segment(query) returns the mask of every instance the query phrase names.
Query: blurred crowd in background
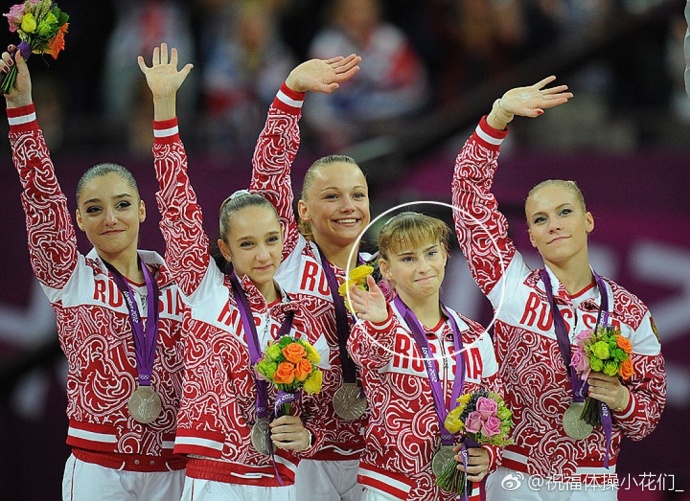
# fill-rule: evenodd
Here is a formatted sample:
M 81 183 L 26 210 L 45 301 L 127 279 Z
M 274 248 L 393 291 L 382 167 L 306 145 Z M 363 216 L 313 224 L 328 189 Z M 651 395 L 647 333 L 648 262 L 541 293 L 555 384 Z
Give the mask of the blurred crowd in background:
M 149 156 L 151 144 L 151 100 L 135 59 L 140 53 L 149 59 L 153 46 L 163 41 L 179 50 L 181 63 L 193 62 L 196 68 L 179 93 L 178 111 L 189 151 L 245 158 L 250 155 L 274 94 L 292 67 L 304 59 L 356 52 L 363 57 L 360 75 L 333 95 L 310 95 L 303 120 L 305 146 L 317 154 L 339 150 L 367 139 L 408 127 L 419 117 L 444 109 L 486 83 L 540 56 L 546 61 L 574 59 L 577 70 L 558 76 L 574 90 L 577 100 L 551 118 L 567 131 L 555 142 L 548 132 L 554 124 L 545 120 L 541 128 L 522 138 L 536 148 L 603 147 L 623 151 L 644 147 L 680 145 L 687 136 L 674 135 L 677 125 L 690 123 L 690 104 L 683 87 L 684 2 L 655 0 L 119 0 L 92 2 L 64 0 L 58 3 L 71 17 L 66 49 L 57 61 L 31 62 L 36 83 L 34 93 L 42 127 L 54 152 L 91 148 L 124 150 L 134 155 Z M 652 14 L 670 3 L 660 16 Z M 7 31 L 6 43 L 14 42 Z

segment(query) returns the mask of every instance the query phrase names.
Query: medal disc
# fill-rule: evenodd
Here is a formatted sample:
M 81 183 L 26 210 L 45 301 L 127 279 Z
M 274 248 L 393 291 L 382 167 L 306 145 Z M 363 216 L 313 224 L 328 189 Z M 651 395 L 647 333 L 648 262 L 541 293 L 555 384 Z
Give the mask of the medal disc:
M 135 421 L 146 424 L 155 420 L 160 414 L 162 409 L 162 405 L 160 397 L 150 386 L 139 386 L 132 394 L 129 399 L 127 405 L 130 414 Z
M 355 383 L 344 383 L 334 394 L 332 403 L 335 413 L 344 420 L 354 420 L 359 418 L 365 413 L 367 406 L 367 401 L 362 396 L 361 388 Z
M 443 472 L 447 466 L 450 462 L 456 463 L 455 457 L 453 457 L 457 454 L 453 451 L 453 446 L 449 445 L 442 445 L 438 451 L 434 455 L 432 459 L 432 470 L 434 474 L 437 478 L 440 477 Z
M 259 418 L 257 422 L 252 426 L 251 433 L 251 442 L 254 448 L 260 453 L 264 455 L 272 455 L 273 449 L 270 437 L 270 430 L 268 418 Z
M 563 428 L 568 436 L 576 440 L 581 440 L 587 437 L 593 430 L 592 426 L 580 418 L 581 414 L 584 408 L 584 402 L 573 402 L 563 415 Z

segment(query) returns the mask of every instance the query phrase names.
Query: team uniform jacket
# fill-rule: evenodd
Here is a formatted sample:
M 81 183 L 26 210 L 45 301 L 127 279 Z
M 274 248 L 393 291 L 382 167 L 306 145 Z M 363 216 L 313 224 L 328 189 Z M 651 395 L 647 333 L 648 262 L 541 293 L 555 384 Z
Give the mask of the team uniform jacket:
M 428 375 L 421 352 L 401 313 L 391 302 L 389 318 L 383 323 L 360 322 L 354 326 L 348 342 L 350 353 L 361 369 L 365 390 L 370 403 L 370 410 L 366 446 L 361 458 L 358 478 L 359 484 L 403 500 L 451 500 L 457 497 L 437 487 L 431 468 L 433 455 L 441 445 L 440 430 Z M 465 362 L 465 380 L 461 394 L 484 388 L 502 394 L 496 359 L 490 337 L 479 324 L 453 311 L 447 310 L 454 317 L 462 337 Z M 427 332 L 427 339 L 437 363 L 437 372 L 441 381 L 447 411 L 458 405 L 451 398 L 456 371 L 452 330 L 449 319 Z M 495 468 L 500 449 L 487 445 L 491 462 L 490 471 Z M 471 500 L 479 500 L 479 487 L 475 486 Z M 456 444 L 460 442 L 461 434 L 457 434 Z
M 177 129 L 177 119 L 154 123 L 154 153 L 156 173 L 160 185 L 157 200 L 162 217 L 160 225 L 165 238 L 170 269 L 191 307 L 186 322 L 184 390 L 178 418 L 175 452 L 189 455 L 187 477 L 247 485 L 280 486 L 270 457 L 262 455 L 253 448 L 250 439 L 251 427 L 256 421 L 256 377 L 250 362 L 249 348 L 229 278 L 217 267 L 208 250 L 209 240 L 202 227 L 202 214 L 187 174 L 187 157 Z M 262 352 L 269 340 L 275 339 L 288 310 L 296 311 L 290 335 L 307 339 L 307 332 L 316 332 L 315 321 L 306 309 L 287 298 L 283 292 L 281 302 L 269 306 L 251 281 L 245 276 L 239 280 L 250 304 Z M 285 485 L 293 484 L 295 470 L 299 460 L 289 452 L 278 449 L 275 456 L 276 465 Z M 303 395 L 297 407 L 301 407 L 303 423 L 313 432 L 313 448 L 320 446 L 321 436 L 318 429 L 309 424 L 310 416 L 314 416 L 312 396 Z M 313 345 L 323 356 L 327 355 L 326 340 L 321 335 Z M 269 384 L 269 406 L 273 406 L 275 391 Z
M 610 321 L 632 344 L 635 375 L 624 383 L 630 391 L 630 404 L 621 411 L 612 413 L 613 427 L 609 469 L 604 469 L 605 439 L 602 427 L 597 427 L 585 440 L 573 440 L 564 433 L 562 417 L 572 400 L 571 382 L 559 350 L 550 308 L 538 270 L 531 271 L 507 234 L 507 220 L 498 210 L 496 199 L 490 191 L 501 144 L 508 131 L 497 131 L 488 125 L 484 116 L 457 158 L 452 186 L 453 205 L 465 209 L 456 213 L 456 231 L 475 280 L 494 307 L 496 316 L 494 342 L 508 404 L 514 413 L 513 444 L 503 451 L 503 466 L 560 481 L 602 482 L 606 478 L 600 475 L 614 473 L 622 435 L 636 441 L 648 436 L 657 426 L 665 403 L 666 391 L 664 362 L 655 326 L 648 308 L 635 296 L 611 280 L 604 279 L 609 300 Z M 577 332 L 595 326 L 601 298 L 597 287 L 593 286 L 574 297 L 570 296 L 547 267 L 554 288 L 553 293 L 568 330 L 571 345 Z
M 139 456 L 137 463 L 150 465 L 150 471 L 167 471 L 166 462 L 174 469 L 184 468 L 184 461 L 172 454 L 183 371 L 183 361 L 181 333 L 184 305 L 162 258 L 154 252 L 139 250 L 139 255 L 152 272 L 158 285 L 160 317 L 156 352 L 152 375 L 152 386 L 162 399 L 162 414 L 150 424 L 138 423 L 131 418 L 126 406 L 130 396 L 138 386 L 134 339 L 125 299 L 94 248 L 86 257 L 78 252 L 77 241 L 65 196 L 61 190 L 32 105 L 7 110 L 10 126 L 9 136 L 15 165 L 23 187 L 22 200 L 26 218 L 31 265 L 56 314 L 59 342 L 68 362 L 67 389 L 69 426 L 67 440 L 78 458 L 101 464 L 111 462 L 118 469 L 125 459 L 117 455 Z M 145 305 L 135 294 L 143 319 L 147 316 Z M 92 460 L 97 454 L 99 461 Z
M 276 275 L 276 279 L 290 295 L 311 312 L 318 322 L 318 330 L 313 332 L 325 333 L 330 351 L 329 360 L 330 369 L 324 372 L 323 388 L 319 396 L 321 418 L 319 426 L 325 434 L 323 448 L 311 455 L 309 459 L 328 460 L 346 460 L 357 459 L 363 447 L 362 433 L 365 426 L 365 418 L 347 422 L 336 415 L 331 404 L 333 395 L 343 383 L 333 302 L 330 289 L 325 276 L 317 247 L 300 234 L 292 207 L 294 197 L 290 177 L 290 168 L 298 150 L 300 138 L 298 123 L 305 94 L 292 91 L 284 83 L 269 109 L 266 124 L 260 135 L 254 154 L 251 191 L 262 194 L 276 207 L 284 229 L 285 239 L 282 263 Z M 344 280 L 345 270 L 332 266 L 339 283 Z

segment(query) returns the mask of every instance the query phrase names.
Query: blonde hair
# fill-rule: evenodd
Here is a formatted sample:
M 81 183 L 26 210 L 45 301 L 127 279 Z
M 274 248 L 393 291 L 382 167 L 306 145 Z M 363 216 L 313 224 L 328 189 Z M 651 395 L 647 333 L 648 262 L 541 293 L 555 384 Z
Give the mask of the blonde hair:
M 387 221 L 382 228 L 378 237 L 378 248 L 380 256 L 384 259 L 388 260 L 391 253 L 395 253 L 407 246 L 418 248 L 431 242 L 439 242 L 443 247 L 444 251 L 448 254 L 451 231 L 448 225 L 440 219 L 420 213 L 408 211 L 396 215 Z
M 587 212 L 586 204 L 582 193 L 576 182 L 573 180 L 551 179 L 547 179 L 534 186 L 529 192 L 525 201 L 525 205 L 536 192 L 545 187 L 554 186 L 562 187 L 574 194 L 584 212 Z

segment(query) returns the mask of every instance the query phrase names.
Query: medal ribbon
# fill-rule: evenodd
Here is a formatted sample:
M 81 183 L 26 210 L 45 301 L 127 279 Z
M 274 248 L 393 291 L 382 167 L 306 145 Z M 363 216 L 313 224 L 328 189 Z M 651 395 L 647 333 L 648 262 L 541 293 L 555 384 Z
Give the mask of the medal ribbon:
M 578 377 L 574 369 L 571 365 L 571 348 L 566 326 L 562 316 L 556 304 L 549 275 L 545 268 L 540 271 L 540 276 L 545 286 L 547 298 L 551 307 L 554 326 L 561 355 L 568 371 L 571 382 L 574 402 L 583 402 L 588 392 L 587 382 Z M 592 269 L 600 295 L 600 307 L 598 313 L 596 325 L 604 327 L 608 325 L 609 319 L 608 294 L 603 279 Z M 606 449 L 604 461 L 604 467 L 608 468 L 609 462 L 609 452 L 612 434 L 612 423 L 610 411 L 604 402 L 600 402 L 600 413 L 606 441 Z
M 414 338 L 423 358 L 431 388 L 437 417 L 439 422 L 442 445 L 453 445 L 453 434 L 446 429 L 445 422 L 448 412 L 443 393 L 439 376 L 424 329 L 414 313 L 402 300 L 400 296 L 396 296 L 394 303 L 396 307 L 403 315 L 404 319 Z M 450 321 L 453 334 L 456 366 L 455 371 L 455 376 L 452 389 L 451 403 L 456 402 L 464 386 L 465 370 L 464 357 L 462 353 L 463 345 L 461 335 L 453 314 L 448 313 L 442 304 L 442 309 Z
M 236 273 L 233 271 L 229 276 L 239 312 L 244 332 L 250 355 L 250 359 L 252 366 L 259 362 L 262 356 L 259 348 L 260 344 L 256 327 L 248 300 L 240 284 Z M 256 408 L 257 416 L 261 418 L 268 416 L 268 382 L 264 380 L 256 378 L 257 393 Z M 294 316 L 294 311 L 288 311 L 278 333 L 278 338 L 288 334 L 291 330 Z
M 356 367 L 346 348 L 350 330 L 347 310 L 343 299 L 338 292 L 339 285 L 331 264 L 319 248 L 319 255 L 324 273 L 330 290 L 334 306 L 335 314 L 336 327 L 339 349 L 339 353 L 343 374 L 343 378 L 346 383 L 356 383 Z
M 261 359 L 261 353 L 259 349 L 260 344 L 256 327 L 249 302 L 239 282 L 237 275 L 233 270 L 229 275 L 229 277 L 245 334 L 245 339 L 249 348 L 251 366 L 254 366 Z M 264 418 L 268 417 L 268 382 L 262 379 L 256 378 L 257 397 L 255 405 L 258 418 Z M 291 329 L 294 316 L 294 312 L 290 311 L 286 313 L 286 317 L 279 330 L 278 338 L 289 333 Z M 269 438 L 268 445 L 276 477 L 281 486 L 284 484 L 276 465 L 272 442 Z M 267 317 L 266 322 L 269 321 Z
M 116 285 L 123 295 L 127 306 L 134 340 L 139 386 L 151 386 L 151 380 L 157 342 L 159 317 L 158 298 L 159 293 L 157 284 L 146 264 L 138 258 L 138 263 L 143 273 L 147 290 L 147 311 L 148 317 L 145 328 L 132 290 L 122 274 L 109 263 L 103 261 L 111 273 Z

